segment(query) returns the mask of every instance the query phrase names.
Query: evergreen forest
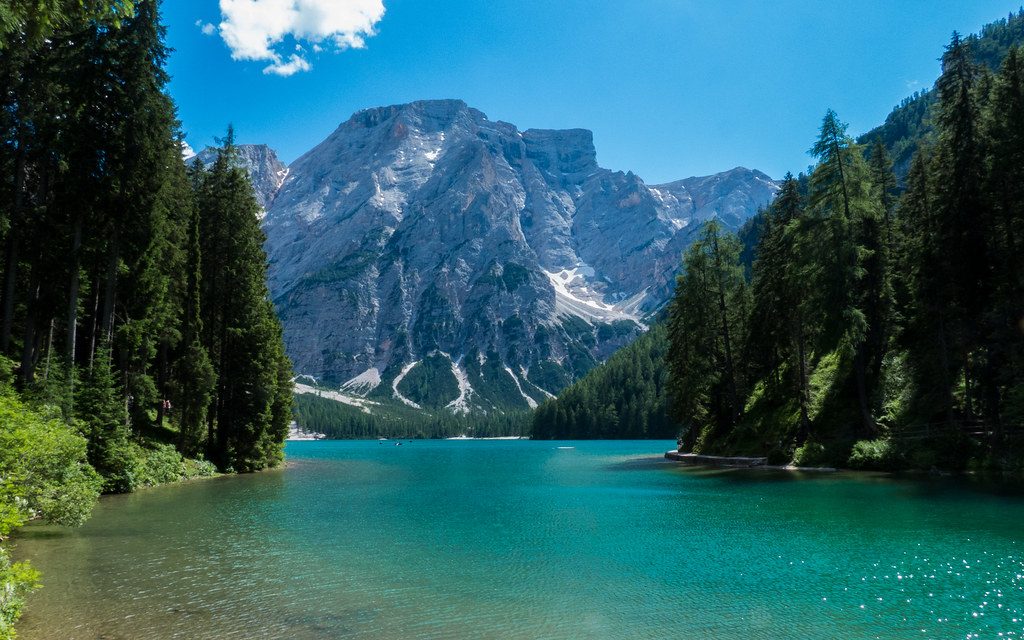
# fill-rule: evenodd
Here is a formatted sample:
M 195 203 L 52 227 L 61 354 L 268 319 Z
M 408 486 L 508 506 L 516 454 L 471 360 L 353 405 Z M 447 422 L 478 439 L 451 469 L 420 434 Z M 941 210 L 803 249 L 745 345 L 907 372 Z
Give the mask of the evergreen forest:
M 237 166 L 230 128 L 211 168 L 183 161 L 182 140 L 164 66 L 168 55 L 157 0 L 0 2 L 0 442 L 0 542 L 30 519 L 74 525 L 85 521 L 99 492 L 128 492 L 138 487 L 222 472 L 254 471 L 279 464 L 292 411 L 292 369 L 284 353 L 281 328 L 268 297 L 259 207 L 246 174 Z M 10 638 L 26 594 L 38 585 L 38 575 L 26 564 L 11 564 L 8 551 L 0 546 L 0 638 Z

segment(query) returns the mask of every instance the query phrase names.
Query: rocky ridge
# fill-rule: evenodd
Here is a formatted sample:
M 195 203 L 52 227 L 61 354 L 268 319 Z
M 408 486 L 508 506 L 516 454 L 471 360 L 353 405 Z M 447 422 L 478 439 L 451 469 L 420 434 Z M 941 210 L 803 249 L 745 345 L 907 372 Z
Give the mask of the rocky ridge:
M 267 146 L 242 146 L 241 158 L 265 207 L 270 288 L 285 329 L 285 340 L 297 371 L 350 396 L 386 399 L 426 410 L 489 411 L 532 407 L 563 388 L 645 329 L 645 319 L 668 301 L 682 254 L 703 222 L 715 218 L 734 230 L 772 198 L 778 185 L 764 173 L 744 168 L 652 186 L 634 174 L 599 167 L 591 133 L 585 129 L 521 131 L 509 123 L 494 121 L 459 100 L 437 100 L 370 109 L 356 113 L 320 144 L 285 168 Z

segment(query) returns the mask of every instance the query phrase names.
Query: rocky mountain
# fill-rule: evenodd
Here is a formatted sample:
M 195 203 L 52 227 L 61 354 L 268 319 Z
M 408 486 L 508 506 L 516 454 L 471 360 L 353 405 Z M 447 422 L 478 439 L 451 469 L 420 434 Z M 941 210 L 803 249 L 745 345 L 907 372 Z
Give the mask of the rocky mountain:
M 281 176 L 280 188 L 264 192 L 270 288 L 284 325 L 286 342 L 297 371 L 350 396 L 364 396 L 363 410 L 384 399 L 422 408 L 487 411 L 536 406 L 645 330 L 645 317 L 666 304 L 682 254 L 703 222 L 715 217 L 735 229 L 775 195 L 777 183 L 758 171 L 740 168 L 712 176 L 650 186 L 634 174 L 600 168 L 589 130 L 519 130 L 454 100 L 438 100 L 359 111 L 320 144 L 283 170 L 267 160 L 274 155 L 264 147 L 246 147 L 244 155 L 259 191 Z
M 288 168 L 279 159 L 275 151 L 266 145 L 239 145 L 237 161 L 239 165 L 247 171 L 253 185 L 256 197 L 264 211 L 268 210 L 288 173 Z M 217 157 L 217 149 L 208 147 L 195 156 L 207 167 L 211 166 Z

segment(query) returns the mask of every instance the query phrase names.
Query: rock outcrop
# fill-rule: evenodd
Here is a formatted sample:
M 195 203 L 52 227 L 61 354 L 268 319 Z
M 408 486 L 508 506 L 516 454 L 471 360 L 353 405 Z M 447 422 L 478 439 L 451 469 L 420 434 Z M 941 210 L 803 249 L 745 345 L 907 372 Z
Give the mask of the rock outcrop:
M 407 404 L 463 411 L 526 408 L 544 400 L 645 330 L 644 319 L 668 301 L 683 252 L 703 222 L 715 217 L 734 229 L 772 198 L 778 186 L 761 172 L 739 168 L 721 174 L 651 186 L 635 175 L 600 168 L 590 131 L 583 130 L 520 130 L 453 99 L 368 109 L 355 114 L 327 138 L 284 170 L 266 147 L 248 147 L 244 155 L 261 198 L 269 205 L 265 222 L 271 291 L 284 325 L 286 342 L 297 371 L 355 394 L 388 397 Z

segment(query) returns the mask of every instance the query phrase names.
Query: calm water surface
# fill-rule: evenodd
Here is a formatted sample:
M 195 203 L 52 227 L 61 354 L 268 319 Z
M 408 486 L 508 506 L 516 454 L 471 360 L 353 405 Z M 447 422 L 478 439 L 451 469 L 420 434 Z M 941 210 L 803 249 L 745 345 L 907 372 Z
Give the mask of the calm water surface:
M 89 524 L 76 531 L 31 526 L 20 539 L 18 552 L 44 572 L 45 587 L 32 600 L 19 637 L 24 640 L 264 639 L 312 639 L 765 638 L 1013 638 L 1024 635 L 1024 499 L 987 494 L 954 485 L 856 476 L 811 476 L 684 469 L 660 459 L 669 442 L 591 442 L 425 441 L 396 446 L 374 442 L 300 442 L 288 444 L 289 467 L 282 471 L 201 481 L 102 500 Z

